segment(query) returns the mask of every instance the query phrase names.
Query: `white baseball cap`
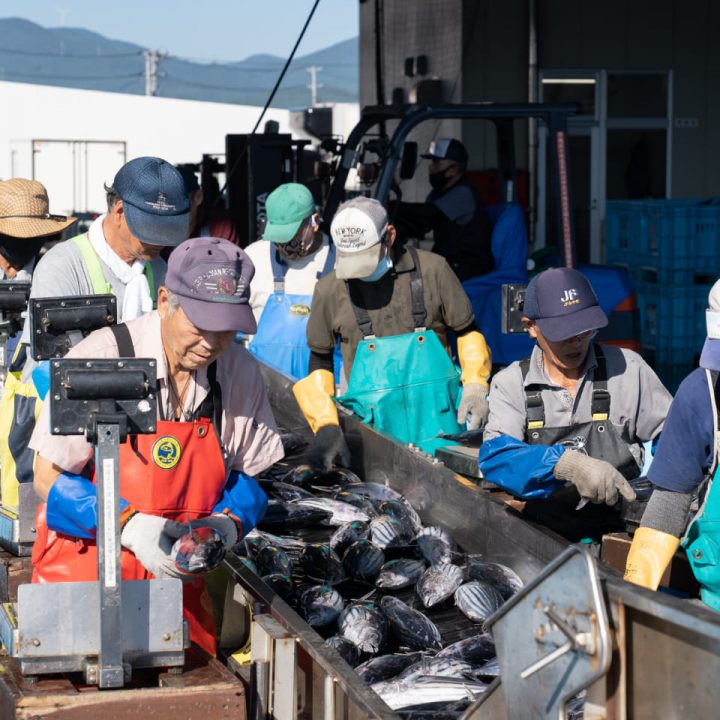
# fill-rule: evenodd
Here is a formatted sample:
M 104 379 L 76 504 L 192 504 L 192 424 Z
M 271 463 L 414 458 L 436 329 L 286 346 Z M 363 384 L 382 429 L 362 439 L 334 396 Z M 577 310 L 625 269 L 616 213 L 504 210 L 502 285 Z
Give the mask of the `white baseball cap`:
M 379 261 L 379 246 L 385 237 L 388 225 L 387 212 L 379 201 L 363 196 L 359 196 L 342 204 L 338 209 L 331 224 L 331 235 L 336 248 L 336 262 L 335 271 L 337 279 L 354 279 L 366 277 L 374 271 Z

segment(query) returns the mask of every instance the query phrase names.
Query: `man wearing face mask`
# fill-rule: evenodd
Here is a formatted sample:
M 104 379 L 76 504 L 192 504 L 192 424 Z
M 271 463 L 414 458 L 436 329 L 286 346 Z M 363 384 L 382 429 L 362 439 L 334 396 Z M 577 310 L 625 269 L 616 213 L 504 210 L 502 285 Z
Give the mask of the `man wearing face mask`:
M 484 478 L 527 502 L 524 512 L 550 525 L 546 513 L 558 510 L 556 531 L 570 533 L 568 521 L 572 517 L 580 527 L 580 537 L 591 535 L 594 523 L 599 528 L 620 517 L 586 504 L 614 506 L 621 497 L 632 502 L 636 494 L 628 481 L 638 477 L 644 464 L 643 443 L 659 437 L 672 398 L 656 375 L 640 356 L 627 349 L 591 342 L 597 331 L 609 323 L 588 280 L 577 270 L 566 268 L 544 270 L 529 283 L 525 296 L 523 324 L 537 344 L 529 358 L 515 362 L 494 376 L 490 393 L 490 410 L 478 461 Z M 534 503 L 552 497 L 554 504 Z
M 490 351 L 476 327 L 472 307 L 460 283 L 443 258 L 421 250 L 395 247 L 396 229 L 388 223 L 387 212 L 378 201 L 360 196 L 341 205 L 332 221 L 331 234 L 337 251 L 336 269 L 317 282 L 306 336 L 311 352 L 308 376 L 294 385 L 294 394 L 316 437 L 308 457 L 313 466 L 326 469 L 334 464 L 347 465 L 350 455 L 341 430 L 334 401 L 333 350 L 340 339 L 345 373 L 349 378 L 347 392 L 337 400 L 377 428 L 391 434 L 404 443 L 414 443 L 429 453 L 450 442 L 439 439 L 440 434 L 458 433 L 465 422 L 470 429 L 482 426 L 487 415 L 487 380 L 491 367 Z M 448 328 L 456 334 L 461 374 L 449 356 Z
M 432 189 L 425 203 L 398 202 L 391 214 L 401 236 L 421 238 L 432 229 L 434 236 L 433 252 L 443 256 L 461 281 L 490 272 L 495 267 L 491 249 L 491 222 L 477 190 L 466 174 L 468 155 L 466 148 L 459 140 L 448 138 L 440 138 L 430 144 L 429 151 L 421 157 L 430 160 L 429 179 Z
M 295 378 L 301 378 L 307 374 L 310 354 L 306 338 L 306 328 L 309 316 L 312 296 L 317 281 L 332 270 L 335 263 L 335 249 L 319 228 L 319 217 L 311 192 L 302 184 L 288 183 L 280 186 L 268 195 L 266 202 L 267 221 L 262 239 L 249 245 L 245 250 L 257 270 L 251 286 L 250 303 L 259 328 L 249 344 L 249 350 L 260 360 Z

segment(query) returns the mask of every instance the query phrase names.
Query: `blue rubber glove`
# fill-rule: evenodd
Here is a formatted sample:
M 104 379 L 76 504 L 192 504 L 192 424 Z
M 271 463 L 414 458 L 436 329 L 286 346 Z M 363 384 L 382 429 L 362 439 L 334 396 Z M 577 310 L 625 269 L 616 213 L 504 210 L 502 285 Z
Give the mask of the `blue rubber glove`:
M 264 492 L 253 478 L 237 470 L 232 470 L 219 501 L 213 509 L 213 513 L 223 513 L 227 512 L 239 521 L 242 525 L 241 532 L 243 536 L 256 526 L 266 512 L 268 499 Z

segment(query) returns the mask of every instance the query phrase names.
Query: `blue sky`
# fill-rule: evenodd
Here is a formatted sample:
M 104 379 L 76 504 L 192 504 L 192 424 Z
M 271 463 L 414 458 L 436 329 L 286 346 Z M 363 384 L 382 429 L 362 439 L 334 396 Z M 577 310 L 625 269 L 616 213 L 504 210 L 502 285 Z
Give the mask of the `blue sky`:
M 158 49 L 175 55 L 204 60 L 237 61 L 258 53 L 288 56 L 313 5 L 313 0 L 120 0 L 116 2 L 103 2 L 99 0 L 1 0 L 0 16 L 25 18 L 45 27 L 81 27 L 115 39 L 129 41 L 145 47 Z M 318 8 L 297 54 L 303 55 L 357 35 L 359 0 L 321 0 Z

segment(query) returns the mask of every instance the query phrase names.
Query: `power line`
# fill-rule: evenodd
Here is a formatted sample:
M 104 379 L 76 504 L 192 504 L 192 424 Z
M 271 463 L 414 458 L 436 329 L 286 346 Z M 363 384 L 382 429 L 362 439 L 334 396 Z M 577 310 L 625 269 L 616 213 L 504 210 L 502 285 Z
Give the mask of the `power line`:
M 31 75 L 19 73 L 9 72 L 13 77 L 28 79 L 32 80 L 36 79 L 57 80 L 97 80 L 120 79 L 142 77 L 143 73 L 124 74 L 116 75 L 98 75 L 94 76 L 76 75 L 51 75 L 33 74 Z M 6 78 L 4 80 L 12 82 L 12 78 Z
M 136 57 L 142 54 L 142 51 L 131 52 L 127 53 L 109 53 L 105 54 L 101 53 L 93 54 L 78 54 L 56 53 L 36 51 L 12 49 L 0 47 L 0 53 L 47 57 L 68 58 L 91 59 L 96 60 L 105 58 Z

